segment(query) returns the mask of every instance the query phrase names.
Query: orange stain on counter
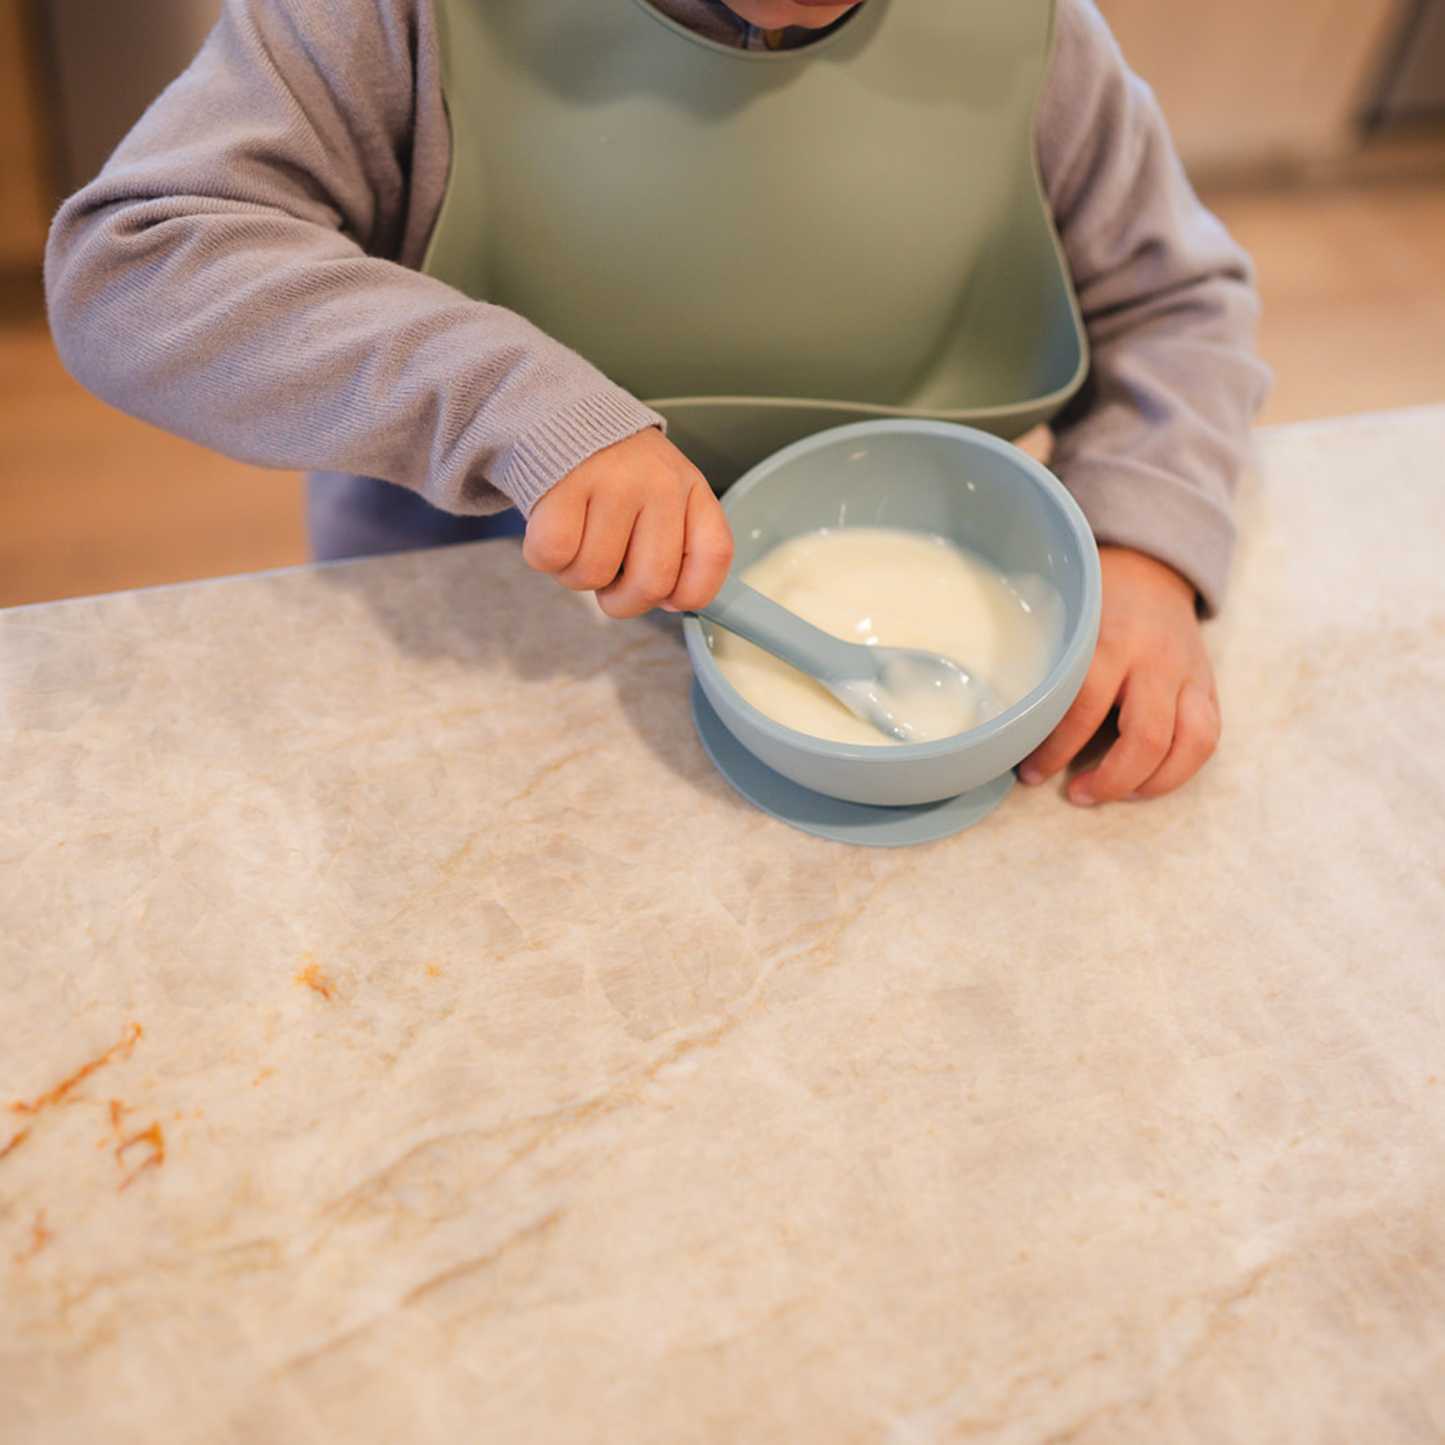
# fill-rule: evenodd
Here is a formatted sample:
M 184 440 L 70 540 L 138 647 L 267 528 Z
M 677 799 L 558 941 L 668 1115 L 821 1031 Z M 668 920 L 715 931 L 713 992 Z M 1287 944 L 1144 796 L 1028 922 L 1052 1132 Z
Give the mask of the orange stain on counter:
M 61 1104 L 87 1079 L 111 1062 L 129 1057 L 136 1044 L 144 1036 L 140 1024 L 132 1022 L 123 1038 L 102 1054 L 83 1065 L 68 1077 L 34 1100 L 12 1102 L 7 1106 L 11 1113 L 34 1118 L 47 1108 Z M 32 1130 L 25 1126 L 0 1148 L 0 1161 L 24 1143 Z
M 140 1024 L 132 1023 L 125 1037 L 103 1054 L 84 1065 L 65 1080 L 33 1101 L 17 1101 L 9 1104 L 10 1112 L 33 1116 L 49 1105 L 60 1103 L 86 1079 L 115 1059 L 128 1057 L 143 1034 Z
M 330 1001 L 336 997 L 336 984 L 324 971 L 318 960 L 308 952 L 303 958 L 303 966 L 294 979 L 296 983 L 310 988 Z
M 37 1255 L 50 1239 L 52 1232 L 45 1226 L 45 1212 L 42 1208 L 37 1214 L 31 1226 L 31 1242 L 25 1249 L 14 1253 L 13 1260 L 18 1265 L 26 1264 Z
M 154 1122 L 145 1129 L 128 1135 L 122 1126 L 121 1119 L 127 1108 L 118 1100 L 111 1099 L 110 1104 L 111 1122 L 119 1141 L 114 1150 L 115 1161 L 128 1171 L 118 1189 L 123 1192 L 145 1170 L 158 1167 L 164 1162 L 166 1155 L 164 1135 L 159 1122 Z M 149 1150 L 136 1162 L 133 1150 L 142 1145 Z

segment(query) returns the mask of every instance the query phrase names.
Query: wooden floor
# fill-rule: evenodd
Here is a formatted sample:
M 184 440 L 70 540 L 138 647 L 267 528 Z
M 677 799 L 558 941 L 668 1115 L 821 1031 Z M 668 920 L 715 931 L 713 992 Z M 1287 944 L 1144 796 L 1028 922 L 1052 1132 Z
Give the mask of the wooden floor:
M 296 564 L 307 558 L 299 477 L 235 464 L 120 415 L 82 391 L 61 369 L 46 331 L 38 281 L 24 274 L 0 280 L 0 607 Z M 1378 177 L 1319 184 L 1208 190 L 1205 197 L 1256 258 L 1264 303 L 1260 345 L 1277 378 L 1263 422 L 1270 423 L 1445 401 L 1445 174 Z

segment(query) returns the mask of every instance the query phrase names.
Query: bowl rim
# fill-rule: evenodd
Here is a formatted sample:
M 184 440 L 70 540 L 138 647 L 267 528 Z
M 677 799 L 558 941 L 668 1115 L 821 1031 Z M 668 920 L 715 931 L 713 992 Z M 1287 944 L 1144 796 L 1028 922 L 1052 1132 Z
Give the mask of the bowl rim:
M 707 624 L 693 612 L 684 615 L 684 638 L 700 685 L 713 699 L 713 678 L 728 691 L 728 706 L 737 709 L 753 728 L 776 742 L 816 756 L 848 763 L 887 765 L 889 759 L 926 760 L 986 746 L 1042 705 L 1063 679 L 1077 667 L 1079 650 L 1096 645 L 1100 582 L 1096 539 L 1079 503 L 1049 469 L 1014 444 L 975 427 L 929 418 L 880 418 L 851 423 L 813 433 L 770 454 L 736 481 L 719 497 L 726 515 L 732 502 L 764 483 L 770 474 L 801 456 L 861 437 L 898 433 L 940 435 L 997 454 L 1017 469 L 1055 503 L 1080 549 L 1085 572 L 1084 615 L 1042 680 L 1022 698 L 996 716 L 961 733 L 929 741 L 868 743 L 840 742 L 795 729 L 763 713 L 728 682 L 707 641 Z

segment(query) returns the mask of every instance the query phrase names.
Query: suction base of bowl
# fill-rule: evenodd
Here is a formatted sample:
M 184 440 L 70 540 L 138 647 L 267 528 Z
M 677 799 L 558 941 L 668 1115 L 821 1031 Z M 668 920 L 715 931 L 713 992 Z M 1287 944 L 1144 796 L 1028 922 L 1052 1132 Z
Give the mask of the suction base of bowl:
M 893 807 L 866 805 L 833 798 L 802 787 L 761 763 L 727 729 L 694 679 L 691 691 L 692 711 L 699 738 L 719 772 L 739 794 L 762 811 L 801 830 L 835 841 L 874 846 L 902 846 L 934 841 L 960 832 L 986 817 L 1004 798 L 1015 780 L 1012 770 L 980 788 L 940 802 Z

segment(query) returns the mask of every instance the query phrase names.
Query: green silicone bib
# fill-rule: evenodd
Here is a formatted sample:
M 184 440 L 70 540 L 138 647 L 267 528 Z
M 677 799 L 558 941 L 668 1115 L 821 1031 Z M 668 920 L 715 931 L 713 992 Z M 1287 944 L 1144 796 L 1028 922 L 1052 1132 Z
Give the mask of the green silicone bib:
M 664 413 L 672 437 L 720 487 L 782 445 L 824 427 L 875 416 L 920 415 L 967 422 L 1014 436 L 1052 414 L 1079 385 L 1088 362 L 1082 324 L 1037 176 L 1031 125 L 1051 45 L 1052 0 L 869 0 L 829 35 L 800 50 L 747 53 L 687 33 L 641 0 L 437 0 L 453 151 L 449 182 L 425 268 L 472 296 L 513 308 Z

